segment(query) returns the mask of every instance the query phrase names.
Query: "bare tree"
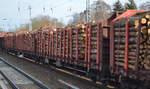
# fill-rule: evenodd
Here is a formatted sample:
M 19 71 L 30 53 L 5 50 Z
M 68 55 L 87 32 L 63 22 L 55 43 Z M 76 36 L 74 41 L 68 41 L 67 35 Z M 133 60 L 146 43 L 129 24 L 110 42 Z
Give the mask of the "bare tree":
M 90 18 L 91 16 L 90 21 L 99 22 L 108 18 L 110 14 L 111 10 L 111 7 L 102 0 L 97 0 L 99 1 L 95 1 L 91 6 L 90 11 L 90 16 L 91 14 Z M 74 14 L 73 17 L 72 22 L 71 20 L 72 23 L 70 24 L 75 24 L 86 23 L 86 16 L 88 11 L 84 10 L 83 12 Z
M 41 16 L 38 16 L 32 19 L 32 26 L 33 30 L 37 30 L 39 28 L 43 26 L 49 25 L 53 26 L 62 27 L 65 25 L 63 23 L 59 22 L 56 18 L 52 18 L 48 16 L 44 16 L 40 15 Z M 29 24 L 24 24 L 26 25 L 23 25 L 16 29 L 19 30 L 28 30 Z
M 4 29 L 0 28 L 0 33 L 4 33 L 5 32 Z
M 141 4 L 139 8 L 142 9 L 146 10 L 150 10 L 150 1 L 148 1 L 146 2 Z
M 137 6 L 134 0 L 128 0 L 127 4 L 126 2 L 125 5 L 125 9 L 137 9 Z
M 55 18 L 51 18 L 48 16 L 39 16 L 37 17 L 32 19 L 32 23 L 33 29 L 37 29 L 41 27 L 42 26 L 49 25 L 54 26 L 61 27 L 64 25 Z
M 91 17 L 92 21 L 99 22 L 108 18 L 110 14 L 111 10 L 111 7 L 102 0 L 97 0 L 99 1 L 95 1 L 92 5 L 91 7 L 93 7 L 91 9 L 92 13 L 91 11 L 91 15 L 92 19 Z
M 124 11 L 124 7 L 120 1 L 121 0 L 116 1 L 113 5 L 113 12 L 120 11 Z

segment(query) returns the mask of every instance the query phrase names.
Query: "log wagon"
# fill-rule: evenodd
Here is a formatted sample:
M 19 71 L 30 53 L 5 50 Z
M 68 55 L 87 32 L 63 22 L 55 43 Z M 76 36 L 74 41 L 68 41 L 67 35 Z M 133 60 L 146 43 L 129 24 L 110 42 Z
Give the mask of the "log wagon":
M 150 12 L 143 10 L 138 10 L 140 11 L 134 10 L 128 10 L 123 14 L 114 19 L 111 26 L 112 26 L 111 33 L 110 51 L 110 69 L 111 73 L 116 75 L 118 77 L 118 81 L 125 89 L 127 88 L 128 89 L 129 87 L 136 88 L 143 86 L 147 86 L 148 87 L 150 80 L 150 60 L 149 58 L 150 54 L 149 45 L 150 47 L 149 41 L 150 39 L 149 34 L 149 28 L 148 23 L 150 19 L 149 17 L 150 13 Z

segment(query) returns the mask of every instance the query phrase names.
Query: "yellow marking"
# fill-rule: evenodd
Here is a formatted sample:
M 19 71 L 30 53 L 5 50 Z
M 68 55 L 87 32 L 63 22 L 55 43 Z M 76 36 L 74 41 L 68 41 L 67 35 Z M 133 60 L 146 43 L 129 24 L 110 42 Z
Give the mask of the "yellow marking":
M 108 85 L 107 86 L 107 87 L 113 89 L 111 88 L 116 88 L 114 86 Z
M 57 68 L 55 68 L 55 69 L 68 74 L 81 78 L 89 81 L 93 81 L 91 79 L 78 75 L 64 70 Z

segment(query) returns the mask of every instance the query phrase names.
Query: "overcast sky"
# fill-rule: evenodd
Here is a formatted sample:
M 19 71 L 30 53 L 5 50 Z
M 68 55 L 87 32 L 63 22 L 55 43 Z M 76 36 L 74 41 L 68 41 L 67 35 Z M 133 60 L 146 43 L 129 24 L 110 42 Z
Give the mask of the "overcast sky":
M 14 28 L 29 22 L 29 11 L 28 6 L 31 5 L 32 11 L 32 18 L 33 18 L 39 15 L 49 15 L 49 16 L 58 18 L 59 20 L 64 22 L 66 23 L 71 17 L 70 15 L 74 14 L 72 13 L 77 13 L 82 11 L 85 10 L 86 5 L 85 4 L 86 0 L 1 0 L 0 11 L 0 28 L 4 28 L 9 29 Z M 116 0 L 103 0 L 110 5 L 112 5 Z M 139 6 L 139 4 L 147 1 L 149 0 L 135 0 L 135 1 Z M 123 3 L 127 2 L 129 0 L 119 0 Z M 90 0 L 91 2 L 95 1 L 97 0 Z M 43 9 L 44 7 L 45 9 L 45 10 Z

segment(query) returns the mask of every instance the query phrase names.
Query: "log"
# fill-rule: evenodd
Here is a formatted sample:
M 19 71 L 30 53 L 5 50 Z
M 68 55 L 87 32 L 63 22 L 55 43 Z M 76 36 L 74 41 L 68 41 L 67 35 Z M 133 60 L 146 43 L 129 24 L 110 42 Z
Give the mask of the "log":
M 98 51 L 95 49 L 91 49 L 92 54 L 93 53 L 96 53 Z
M 135 25 L 135 29 L 138 29 L 139 24 L 139 20 L 135 20 L 134 25 Z
M 142 26 L 141 28 L 141 32 L 145 34 L 146 32 L 147 34 L 147 26 Z
M 97 37 L 91 37 L 91 38 L 92 41 L 96 41 L 97 39 Z
M 147 20 L 146 18 L 142 18 L 141 21 L 142 24 L 146 24 Z
M 124 51 L 115 51 L 115 54 L 122 55 L 126 54 L 125 53 Z M 131 52 L 130 50 L 129 55 L 132 56 L 136 56 L 136 52 Z
M 129 63 L 129 69 L 130 69 L 134 70 L 135 68 L 135 66 L 134 65 L 130 65 Z
M 115 58 L 120 58 L 120 60 L 124 60 L 125 56 L 126 55 L 121 55 L 123 54 L 119 55 L 115 55 Z M 128 56 L 129 60 L 135 60 L 136 58 L 136 56 L 129 56 L 131 55 Z
M 124 63 L 122 62 L 118 62 L 116 61 L 115 63 L 116 65 L 124 67 Z
M 144 68 L 148 70 L 150 70 L 150 64 L 144 64 Z
M 137 32 L 129 32 L 129 35 L 135 37 L 133 36 L 137 36 Z M 115 35 L 120 35 L 118 34 L 123 35 L 125 36 L 125 32 L 115 32 Z
M 146 14 L 148 15 L 145 15 L 146 20 L 147 19 L 150 19 L 150 15 Z
M 96 59 L 96 54 L 92 54 L 94 55 L 91 55 L 91 59 Z
M 136 52 L 138 50 L 136 49 L 129 49 L 129 51 L 133 51 Z
M 126 45 L 122 44 L 117 45 L 116 43 L 115 48 L 119 48 L 120 50 L 120 48 L 124 49 L 126 47 L 124 46 Z M 129 45 L 129 49 L 134 49 L 138 46 L 135 44 L 131 44 L 133 45 Z
M 124 63 L 122 62 L 116 62 L 115 61 L 116 65 L 124 67 Z M 128 65 L 129 69 L 135 69 L 135 66 L 130 64 Z
M 136 60 L 136 56 L 129 56 L 129 58 L 128 56 L 129 60 Z
M 98 30 L 96 29 L 93 30 L 92 28 L 91 33 L 92 34 L 97 34 Z
M 148 30 L 148 34 L 150 34 L 150 27 Z M 148 26 L 150 26 L 150 22 L 149 20 Z
M 114 28 L 114 31 L 117 32 L 125 32 L 125 27 L 121 28 L 122 27 L 120 27 Z
M 136 63 L 136 60 L 130 60 L 128 61 L 129 65 L 132 65 Z

